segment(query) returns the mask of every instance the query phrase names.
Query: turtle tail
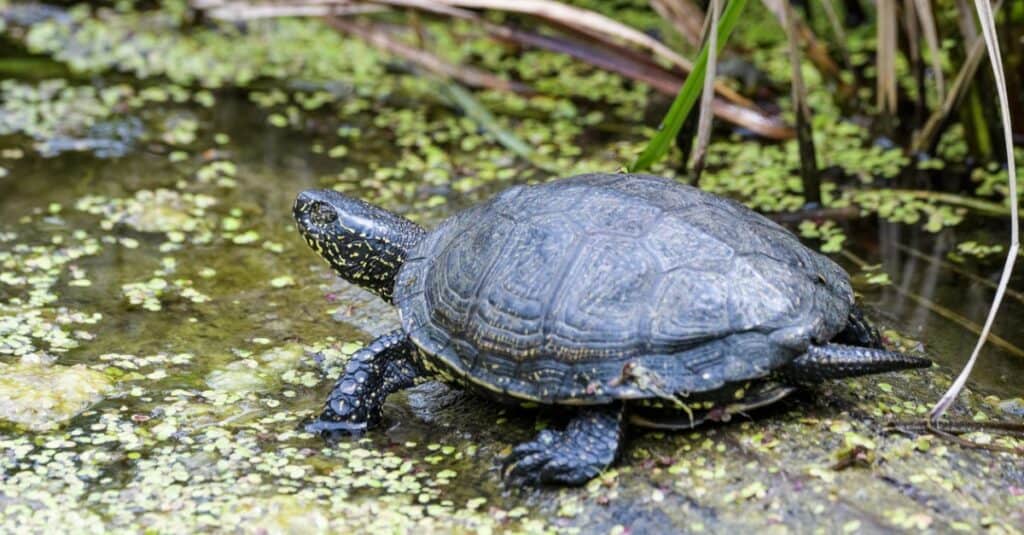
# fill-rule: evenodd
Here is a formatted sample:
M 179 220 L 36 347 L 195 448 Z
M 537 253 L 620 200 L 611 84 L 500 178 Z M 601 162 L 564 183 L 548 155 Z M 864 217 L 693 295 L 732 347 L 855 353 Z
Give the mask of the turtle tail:
M 803 354 L 799 356 L 777 371 L 781 379 L 794 383 L 814 383 L 826 380 L 837 379 L 916 368 L 927 368 L 933 364 L 930 360 L 884 349 L 861 347 L 830 343 L 822 346 L 812 346 Z

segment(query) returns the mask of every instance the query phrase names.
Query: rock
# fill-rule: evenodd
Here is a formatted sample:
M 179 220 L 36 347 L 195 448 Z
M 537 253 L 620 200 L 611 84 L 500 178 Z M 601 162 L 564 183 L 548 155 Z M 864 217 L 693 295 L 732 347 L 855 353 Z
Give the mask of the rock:
M 0 363 L 0 419 L 23 425 L 34 431 L 51 430 L 101 400 L 111 387 L 111 380 L 104 374 L 79 365 L 69 366 L 49 366 L 31 363 L 8 364 Z
M 206 377 L 206 382 L 209 387 L 215 390 L 230 392 L 263 392 L 269 390 L 272 377 L 254 368 L 244 367 L 234 367 L 228 369 L 214 370 Z
M 999 403 L 999 408 L 1005 413 L 1016 416 L 1024 416 L 1024 397 L 1020 397 L 1016 398 L 1008 399 Z
M 280 383 L 282 373 L 295 368 L 304 354 L 303 348 L 298 344 L 287 344 L 283 346 L 272 348 L 254 357 L 233 361 L 222 368 L 210 372 L 206 379 L 207 385 L 216 390 L 235 392 L 263 392 L 271 389 Z
M 244 533 L 288 534 L 323 533 L 328 531 L 329 519 L 325 511 L 318 505 L 293 496 L 278 496 L 268 499 L 247 501 L 239 506 L 240 521 Z

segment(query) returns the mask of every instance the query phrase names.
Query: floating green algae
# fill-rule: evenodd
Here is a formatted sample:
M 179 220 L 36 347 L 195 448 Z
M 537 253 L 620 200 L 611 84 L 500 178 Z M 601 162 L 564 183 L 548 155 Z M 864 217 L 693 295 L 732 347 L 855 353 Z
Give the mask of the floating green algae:
M 389 400 L 380 429 L 332 445 L 301 431 L 302 421 L 315 414 L 350 355 L 375 335 L 398 327 L 392 306 L 340 282 L 296 236 L 289 212 L 295 192 L 312 186 L 341 189 L 403 213 L 429 225 L 510 185 L 553 178 L 511 154 L 459 110 L 431 95 L 436 85 L 396 69 L 396 61 L 308 20 L 254 22 L 241 29 L 213 22 L 187 28 L 180 10 L 138 13 L 122 5 L 117 9 L 77 8 L 71 26 L 56 20 L 29 28 L 32 49 L 59 57 L 95 82 L 18 82 L 34 107 L 44 92 L 65 106 L 39 106 L 40 140 L 88 135 L 93 124 L 138 118 L 144 133 L 123 158 L 99 161 L 88 151 L 41 159 L 34 130 L 18 127 L 0 140 L 5 192 L 0 201 L 0 363 L 13 369 L 35 359 L 54 360 L 49 369 L 101 374 L 111 386 L 74 416 L 43 432 L 0 425 L 0 523 L 40 531 L 59 525 L 95 533 L 230 531 L 517 532 L 796 531 L 811 524 L 827 531 L 986 529 L 1011 534 L 1022 523 L 1019 475 L 1010 457 L 966 450 L 926 436 L 883 433 L 883 422 L 918 417 L 948 383 L 946 369 L 833 384 L 759 414 L 687 433 L 631 433 L 619 465 L 581 489 L 519 489 L 502 486 L 498 458 L 541 427 L 563 425 L 565 414 L 512 410 L 429 383 Z M 645 87 L 550 53 L 506 54 L 464 25 L 452 25 L 459 38 L 432 22 L 426 24 L 453 62 L 471 56 L 489 68 L 527 80 L 547 94 L 532 99 L 483 90 L 476 95 L 508 128 L 559 167 L 560 173 L 615 170 L 638 151 L 650 130 L 640 119 L 657 98 Z M 861 187 L 884 189 L 907 160 L 895 150 L 871 146 L 867 132 L 835 113 L 816 130 L 825 165 L 837 165 L 844 173 L 825 180 L 827 202 L 922 227 L 943 207 L 920 208 L 921 199 L 859 193 Z M 713 144 L 714 162 L 700 184 L 769 212 L 800 207 L 794 145 L 766 145 L 737 137 Z M 997 418 L 1013 412 L 1013 400 L 968 395 L 956 417 Z M 816 220 L 805 232 L 829 246 L 858 247 L 857 229 Z M 895 305 L 876 311 L 890 341 L 914 345 L 890 329 L 909 325 Z M 920 335 L 930 353 L 951 366 L 956 352 L 926 336 L 942 326 Z M 935 216 L 940 235 L 961 214 L 951 207 Z M 977 433 L 969 437 L 1012 448 L 1020 440 Z M 110 105 L 85 119 L 73 106 L 78 103 Z M 643 25 L 645 9 L 635 1 L 625 16 Z M 768 40 L 762 53 L 783 58 L 777 42 Z M 999 383 L 998 374 L 979 375 L 980 388 Z M 871 303 L 887 290 L 864 286 Z M 889 275 L 880 267 L 864 272 L 868 279 Z M 680 176 L 665 163 L 655 172 Z
M 266 170 L 244 147 L 232 146 L 240 185 L 224 191 L 198 215 L 207 230 L 184 230 L 177 224 L 192 218 L 158 218 L 176 224 L 139 227 L 125 217 L 138 194 L 114 190 L 78 209 L 51 209 L 48 195 L 34 218 L 4 221 L 15 274 L 50 269 L 48 297 L 38 303 L 44 315 L 69 304 L 97 315 L 87 338 L 60 354 L 56 366 L 81 365 L 118 383 L 104 398 L 54 430 L 29 433 L 0 431 L 1 520 L 31 529 L 68 521 L 85 532 L 190 532 L 231 528 L 246 532 L 286 532 L 298 525 L 323 531 L 579 532 L 670 529 L 717 531 L 814 524 L 837 530 L 857 523 L 895 529 L 989 526 L 995 532 L 1010 533 L 1022 501 L 1008 490 L 1016 481 L 1012 468 L 992 467 L 988 454 L 963 451 L 934 439 L 881 433 L 880 421 L 920 416 L 947 382 L 946 376 L 903 374 L 834 384 L 757 417 L 687 433 L 632 433 L 619 465 L 583 489 L 507 489 L 501 485 L 496 458 L 541 425 L 562 425 L 564 415 L 514 411 L 428 385 L 395 397 L 386 407 L 384 425 L 365 437 L 328 444 L 299 430 L 303 420 L 314 414 L 349 356 L 373 335 L 396 327 L 393 310 L 369 294 L 340 283 L 294 234 L 289 218 L 290 198 L 281 199 L 280 189 L 301 189 L 284 181 L 262 191 L 267 179 L 303 172 L 305 161 Z M 165 281 L 184 275 L 211 298 L 208 302 L 162 301 L 159 312 L 126 308 L 120 286 L 159 273 Z M 161 194 L 172 207 L 190 194 L 212 194 L 220 186 L 157 173 L 135 189 L 144 201 L 163 187 L 177 195 Z M 933 496 L 950 495 L 937 510 L 902 493 L 892 480 Z M 1000 404 L 969 396 L 963 414 L 1004 414 Z M 75 261 L 37 260 L 96 242 L 90 256 L 65 253 Z M 251 229 L 261 241 L 240 245 L 232 238 Z M 874 499 L 848 496 L 850 488 L 869 489 Z M 861 459 L 839 472 L 832 467 L 845 457 Z M 434 219 L 450 208 L 448 202 L 423 216 Z M 402 209 L 408 200 L 397 194 L 386 203 Z M 351 185 L 353 191 L 372 196 L 373 186 Z M 1013 439 L 990 437 L 996 443 L 1013 447 Z M 469 192 L 454 202 L 464 202 L 484 193 Z M 87 288 L 69 285 L 84 278 L 93 282 Z M 271 284 L 278 277 L 290 277 L 294 284 Z M 53 236 L 79 236 L 54 245 Z M 245 132 L 231 132 L 232 140 L 246 140 Z M 195 203 L 177 206 L 191 215 Z M 210 232 L 210 240 L 191 238 Z

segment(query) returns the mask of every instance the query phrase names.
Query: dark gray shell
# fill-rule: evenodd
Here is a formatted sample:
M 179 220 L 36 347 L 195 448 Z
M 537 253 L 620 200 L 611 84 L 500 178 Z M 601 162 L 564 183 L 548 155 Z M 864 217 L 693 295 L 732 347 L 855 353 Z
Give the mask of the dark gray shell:
M 616 399 L 656 398 L 715 390 L 728 383 L 763 377 L 814 344 L 827 342 L 844 328 L 854 298 L 847 274 L 831 260 L 805 247 L 789 231 L 737 203 L 662 178 L 639 175 L 587 174 L 536 186 L 510 188 L 492 200 L 449 218 L 412 249 L 396 280 L 394 297 L 403 325 L 431 368 L 513 398 L 565 404 L 601 404 Z

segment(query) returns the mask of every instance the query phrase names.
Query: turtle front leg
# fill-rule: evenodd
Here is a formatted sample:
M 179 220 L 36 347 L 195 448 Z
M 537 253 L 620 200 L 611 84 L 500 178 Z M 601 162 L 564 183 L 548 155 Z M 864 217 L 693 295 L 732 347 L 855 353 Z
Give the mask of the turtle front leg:
M 417 379 L 425 376 L 424 372 L 414 359 L 415 348 L 403 330 L 397 330 L 377 338 L 367 346 L 356 352 L 347 363 L 345 370 L 332 390 L 321 415 L 305 427 L 307 431 L 318 434 L 349 433 L 359 433 L 371 427 L 380 420 L 385 399 L 392 393 L 415 385 Z
M 570 485 L 582 485 L 596 476 L 612 464 L 617 456 L 624 433 L 623 403 L 584 409 L 572 420 L 563 431 L 542 430 L 534 440 L 516 446 L 508 457 L 504 459 L 504 473 L 507 478 L 536 484 L 543 483 Z

